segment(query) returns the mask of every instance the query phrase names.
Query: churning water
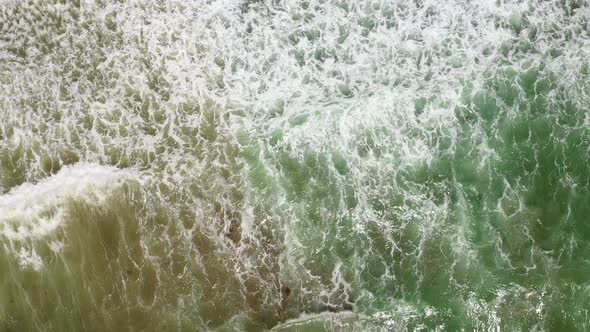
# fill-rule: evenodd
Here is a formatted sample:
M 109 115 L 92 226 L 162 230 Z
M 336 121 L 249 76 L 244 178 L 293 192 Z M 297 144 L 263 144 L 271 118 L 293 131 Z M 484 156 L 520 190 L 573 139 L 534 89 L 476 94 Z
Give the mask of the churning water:
M 497 0 L 362 0 L 36 1 L 0 0 L 0 331 L 332 331 L 505 330 L 568 331 L 590 329 L 590 4 L 584 0 L 511 1 Z

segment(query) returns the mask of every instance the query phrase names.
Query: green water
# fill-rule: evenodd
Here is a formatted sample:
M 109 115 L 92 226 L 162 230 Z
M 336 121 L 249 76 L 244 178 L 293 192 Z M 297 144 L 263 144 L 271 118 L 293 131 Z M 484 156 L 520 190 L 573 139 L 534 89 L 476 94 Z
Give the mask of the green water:
M 585 0 L 525 1 L 141 1 L 7 1 L 0 1 L 0 331 L 496 331 L 583 331 L 590 328 L 590 9 Z

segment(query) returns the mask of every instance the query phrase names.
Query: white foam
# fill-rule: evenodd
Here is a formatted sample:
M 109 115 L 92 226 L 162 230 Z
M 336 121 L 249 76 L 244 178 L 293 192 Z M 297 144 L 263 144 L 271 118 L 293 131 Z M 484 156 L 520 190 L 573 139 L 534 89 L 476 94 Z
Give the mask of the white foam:
M 40 271 L 44 266 L 43 261 L 34 249 L 28 250 L 22 247 L 19 253 L 18 252 L 18 256 L 19 264 L 21 269 L 31 268 L 36 271 Z
M 104 166 L 93 164 L 76 164 L 78 165 L 63 168 L 60 172 L 36 184 L 26 183 L 13 189 L 5 195 L 0 196 L 0 234 L 12 240 L 20 240 L 31 237 L 41 237 L 50 233 L 60 226 L 66 219 L 66 204 L 68 200 L 82 201 L 89 204 L 99 205 L 104 202 L 112 191 L 123 184 L 123 180 L 130 177 L 130 173 L 122 171 L 114 167 Z

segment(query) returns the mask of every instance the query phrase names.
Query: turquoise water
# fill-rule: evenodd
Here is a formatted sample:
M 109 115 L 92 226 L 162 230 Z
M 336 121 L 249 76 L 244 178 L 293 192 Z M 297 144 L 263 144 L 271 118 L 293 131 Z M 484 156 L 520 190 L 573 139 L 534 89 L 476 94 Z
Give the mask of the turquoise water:
M 488 331 L 582 331 L 590 328 L 590 11 L 588 1 L 265 1 L 5 1 L 0 3 L 0 331 L 262 331 Z

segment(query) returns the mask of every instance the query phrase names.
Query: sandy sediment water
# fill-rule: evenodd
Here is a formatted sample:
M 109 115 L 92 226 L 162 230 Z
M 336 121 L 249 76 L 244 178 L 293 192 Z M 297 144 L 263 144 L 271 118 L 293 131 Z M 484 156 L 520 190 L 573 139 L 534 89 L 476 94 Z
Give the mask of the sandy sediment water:
M 590 4 L 585 0 L 525 1 L 321 1 L 6 1 L 0 1 L 0 331 L 259 331 L 508 330 L 572 331 L 589 329 L 590 240 Z

